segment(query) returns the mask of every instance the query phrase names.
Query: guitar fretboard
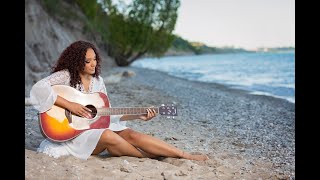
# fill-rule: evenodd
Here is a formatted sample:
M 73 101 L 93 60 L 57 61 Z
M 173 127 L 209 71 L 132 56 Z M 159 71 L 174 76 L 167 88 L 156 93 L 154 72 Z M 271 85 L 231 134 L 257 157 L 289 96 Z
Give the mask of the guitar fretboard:
M 114 115 L 135 114 L 133 115 L 139 114 L 147 114 L 147 111 L 148 107 L 138 107 L 132 108 L 125 107 L 121 108 L 103 108 L 97 109 L 98 111 L 97 113 L 100 115 L 104 116 Z M 159 113 L 159 108 L 150 108 L 153 109 L 157 112 L 155 113 Z

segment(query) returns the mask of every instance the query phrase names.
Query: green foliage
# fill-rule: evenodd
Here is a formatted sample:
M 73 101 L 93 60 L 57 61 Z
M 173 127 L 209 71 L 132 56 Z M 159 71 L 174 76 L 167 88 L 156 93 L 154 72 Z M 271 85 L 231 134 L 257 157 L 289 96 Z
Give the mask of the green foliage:
M 174 39 L 172 45 L 172 49 L 176 51 L 189 52 L 194 52 L 195 54 L 199 54 L 198 49 L 191 44 L 191 43 L 184 39 L 179 36 L 175 35 L 174 34 Z
M 99 33 L 104 41 L 108 42 L 107 34 L 106 34 L 108 31 L 106 24 L 107 20 L 107 16 L 105 12 L 103 10 L 100 4 L 97 3 L 97 1 L 91 0 L 75 0 L 75 1 L 81 9 L 88 19 L 88 21 L 86 24 L 85 29 L 86 27 L 85 31 L 89 31 L 95 33 Z
M 44 6 L 46 9 L 48 13 L 53 14 L 56 12 L 58 12 L 59 8 L 59 0 L 45 0 L 41 1 Z
M 180 5 L 179 0 L 136 0 L 124 7 L 122 3 L 122 12 L 120 12 L 120 7 L 108 0 L 104 5 L 109 12 L 108 16 L 109 34 L 108 41 L 112 44 L 113 50 L 110 55 L 116 58 L 117 65 L 128 65 L 136 59 L 147 53 L 157 56 L 163 55 L 170 46 L 174 38 L 171 33 L 173 31 L 177 16 L 177 10 Z
M 70 8 L 67 8 L 67 4 L 63 1 L 59 0 L 42 0 L 40 2 L 50 15 L 54 16 L 58 20 L 62 23 L 66 22 L 66 21 L 74 19 L 78 17 L 74 11 L 70 10 Z
M 229 53 L 246 52 L 250 52 L 241 48 L 227 47 L 222 47 L 220 48 L 216 47 L 212 47 L 208 46 L 203 43 L 197 42 L 190 42 L 177 35 L 174 35 L 174 39 L 171 47 L 169 48 L 179 53 L 179 52 L 183 53 L 186 52 L 191 52 L 197 55 L 202 54 L 211 54 L 216 53 L 214 54 L 221 53 Z

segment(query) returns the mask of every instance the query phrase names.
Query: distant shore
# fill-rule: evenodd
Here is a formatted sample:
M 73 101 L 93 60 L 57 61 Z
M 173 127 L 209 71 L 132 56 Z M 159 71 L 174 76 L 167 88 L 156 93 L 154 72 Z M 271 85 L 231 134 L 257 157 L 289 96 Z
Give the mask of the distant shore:
M 266 96 L 252 95 L 242 90 L 231 89 L 223 85 L 190 81 L 170 76 L 161 72 L 138 68 L 129 67 L 125 68 L 114 68 L 109 72 L 104 71 L 101 76 L 105 78 L 108 93 L 112 106 L 156 106 L 172 102 L 178 107 L 178 116 L 174 119 L 168 119 L 160 115 L 148 122 L 136 121 L 127 122 L 128 127 L 159 138 L 188 152 L 200 152 L 208 154 L 210 160 L 202 162 L 171 158 L 155 160 L 143 158 L 123 157 L 102 157 L 92 156 L 86 162 L 69 156 L 56 159 L 41 153 L 37 153 L 36 149 L 43 139 L 38 128 L 36 111 L 30 106 L 26 106 L 25 135 L 25 175 L 26 179 L 50 177 L 81 179 L 91 178 L 96 179 L 168 179 L 230 179 L 234 177 L 238 179 L 289 179 L 295 177 L 295 108 L 294 104 L 284 100 Z M 131 72 L 131 77 L 122 76 L 116 81 L 107 81 L 111 75 L 123 74 L 123 72 Z

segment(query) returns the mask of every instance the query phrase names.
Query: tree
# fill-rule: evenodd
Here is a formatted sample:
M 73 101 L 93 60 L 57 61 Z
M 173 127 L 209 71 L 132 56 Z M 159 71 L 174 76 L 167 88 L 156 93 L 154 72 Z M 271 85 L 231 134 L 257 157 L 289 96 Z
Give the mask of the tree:
M 118 66 L 127 66 L 140 57 L 147 53 L 158 57 L 164 54 L 171 44 L 174 38 L 172 32 L 174 29 L 177 18 L 177 11 L 180 5 L 180 0 L 134 0 L 131 4 L 125 5 L 122 1 L 118 4 L 112 3 L 112 0 L 105 0 L 102 7 L 106 9 L 108 19 L 106 23 L 108 32 L 106 32 L 108 41 L 108 54 L 115 59 Z

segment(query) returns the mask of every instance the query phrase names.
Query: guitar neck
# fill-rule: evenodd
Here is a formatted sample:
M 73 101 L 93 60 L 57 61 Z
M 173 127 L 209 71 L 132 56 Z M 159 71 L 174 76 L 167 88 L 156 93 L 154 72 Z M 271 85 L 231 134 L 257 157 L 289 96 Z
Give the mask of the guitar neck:
M 96 110 L 98 110 L 97 113 L 102 116 L 117 115 L 124 115 L 129 114 L 134 115 L 143 114 L 147 114 L 147 109 L 150 107 L 136 107 L 132 108 L 126 107 L 120 107 L 122 108 L 116 107 L 118 108 L 100 108 Z M 157 112 L 155 113 L 159 113 L 159 108 L 150 108 L 151 110 L 153 109 Z

